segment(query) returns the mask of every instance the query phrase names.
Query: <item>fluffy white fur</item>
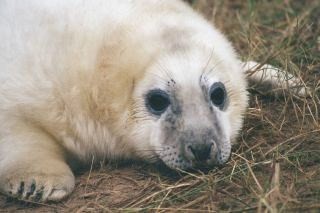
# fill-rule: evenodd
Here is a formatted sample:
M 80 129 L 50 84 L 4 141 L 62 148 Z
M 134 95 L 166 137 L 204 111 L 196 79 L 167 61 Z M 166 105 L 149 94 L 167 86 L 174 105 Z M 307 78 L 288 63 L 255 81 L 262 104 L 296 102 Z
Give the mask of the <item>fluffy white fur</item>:
M 185 100 L 196 100 L 201 96 L 198 81 L 202 70 L 210 69 L 208 84 L 218 81 L 226 82 L 227 89 L 232 95 L 228 110 L 219 114 L 227 138 L 231 140 L 235 138 L 242 125 L 242 117 L 247 101 L 245 73 L 232 47 L 225 37 L 182 2 L 175 0 L 96 0 L 92 1 L 76 0 L 54 0 L 50 1 L 32 0 L 2 0 L 0 4 L 0 170 L 0 190 L 7 195 L 20 197 L 24 199 L 60 200 L 70 193 L 74 186 L 74 176 L 66 161 L 71 158 L 81 162 L 90 162 L 93 156 L 97 159 L 137 158 L 148 159 L 157 155 L 155 150 L 162 145 L 159 122 L 146 112 L 143 96 L 150 88 L 163 88 L 169 74 L 183 90 L 181 97 Z M 201 123 L 204 119 L 200 116 L 185 122 Z M 226 144 L 226 148 L 229 156 L 230 145 Z

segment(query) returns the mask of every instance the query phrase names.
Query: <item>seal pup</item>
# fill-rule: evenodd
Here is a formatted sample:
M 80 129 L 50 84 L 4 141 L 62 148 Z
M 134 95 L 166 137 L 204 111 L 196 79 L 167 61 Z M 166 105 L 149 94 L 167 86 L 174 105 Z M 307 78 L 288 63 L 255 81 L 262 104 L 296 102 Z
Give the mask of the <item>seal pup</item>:
M 70 159 L 79 163 L 91 162 L 91 158 L 100 159 L 144 159 L 148 161 L 160 159 L 169 167 L 182 169 L 195 168 L 199 165 L 212 166 L 224 164 L 230 156 L 231 145 L 242 125 L 243 114 L 247 106 L 246 77 L 244 66 L 239 60 L 231 44 L 221 33 L 181 1 L 175 0 L 97 0 L 93 1 L 71 0 L 39 1 L 2 0 L 0 4 L 0 147 L 0 191 L 6 195 L 30 200 L 55 201 L 63 199 L 74 189 L 75 179 L 70 167 Z

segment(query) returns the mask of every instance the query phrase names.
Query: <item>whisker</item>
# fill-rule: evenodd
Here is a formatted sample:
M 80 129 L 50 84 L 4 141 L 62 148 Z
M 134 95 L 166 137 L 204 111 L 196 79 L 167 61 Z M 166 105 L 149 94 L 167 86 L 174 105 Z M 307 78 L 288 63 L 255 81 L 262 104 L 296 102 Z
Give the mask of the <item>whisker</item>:
M 212 72 L 216 70 L 216 68 L 224 61 L 220 60 L 218 61 L 209 69 L 208 70 L 208 71 L 204 73 L 206 76 L 209 76 Z
M 212 48 L 212 51 L 211 51 L 206 64 L 203 69 L 201 75 L 201 77 L 204 75 L 208 67 L 213 56 L 214 48 Z
M 158 61 L 157 66 L 158 66 L 160 71 L 163 73 L 164 73 L 164 75 L 168 77 L 168 79 L 164 79 L 165 83 L 169 80 L 175 79 L 173 77 L 172 71 L 171 71 L 166 67 L 162 64 L 161 65 Z

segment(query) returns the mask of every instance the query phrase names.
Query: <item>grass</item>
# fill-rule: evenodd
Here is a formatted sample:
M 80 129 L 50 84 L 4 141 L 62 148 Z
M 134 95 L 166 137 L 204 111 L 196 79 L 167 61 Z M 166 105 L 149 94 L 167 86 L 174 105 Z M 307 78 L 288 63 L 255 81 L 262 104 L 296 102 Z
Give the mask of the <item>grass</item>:
M 200 173 L 173 173 L 164 168 L 157 168 L 152 165 L 141 163 L 112 164 L 78 175 L 75 192 L 64 203 L 36 204 L 15 201 L 0 197 L 0 207 L 5 211 L 21 210 L 27 211 L 104 212 L 188 212 L 213 212 L 217 211 L 240 212 L 320 212 L 320 127 L 319 123 L 320 91 L 320 2 L 316 0 L 303 1 L 295 0 L 248 1 L 216 0 L 192 0 L 191 5 L 202 13 L 228 36 L 243 59 L 252 59 L 260 62 L 272 64 L 285 69 L 302 78 L 312 91 L 312 97 L 305 99 L 289 94 L 279 97 L 270 97 L 259 94 L 255 88 L 251 88 L 250 106 L 247 111 L 243 130 L 233 150 L 232 157 L 225 167 L 213 170 L 206 174 Z

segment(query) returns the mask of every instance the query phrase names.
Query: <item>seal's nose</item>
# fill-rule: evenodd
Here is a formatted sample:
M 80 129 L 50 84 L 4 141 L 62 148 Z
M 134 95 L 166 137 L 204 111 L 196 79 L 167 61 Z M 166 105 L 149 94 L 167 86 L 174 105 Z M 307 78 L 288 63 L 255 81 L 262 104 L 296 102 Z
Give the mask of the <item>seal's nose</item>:
M 200 162 L 204 162 L 212 158 L 212 154 L 215 153 L 216 146 L 214 142 L 210 142 L 212 143 L 202 144 L 192 144 L 187 146 L 185 152 L 186 150 L 186 156 L 191 160 L 195 160 Z

